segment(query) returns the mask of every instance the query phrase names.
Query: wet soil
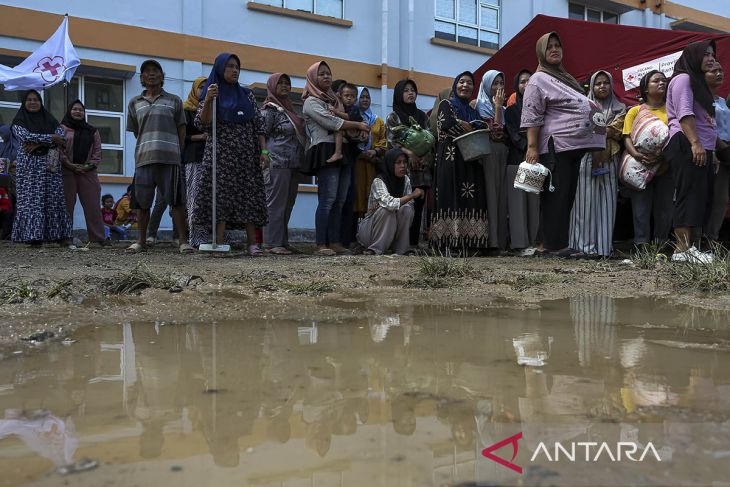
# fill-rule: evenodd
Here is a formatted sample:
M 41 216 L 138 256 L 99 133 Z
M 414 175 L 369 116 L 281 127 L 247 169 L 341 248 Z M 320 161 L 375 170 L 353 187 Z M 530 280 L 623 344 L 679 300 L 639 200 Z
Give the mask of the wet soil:
M 161 245 L 143 254 L 128 255 L 122 247 L 75 252 L 59 248 L 30 249 L 23 246 L 0 244 L 0 261 L 6 283 L 24 283 L 29 295 L 0 304 L 0 349 L 6 355 L 29 346 L 21 338 L 62 338 L 79 326 L 113 324 L 134 321 L 150 321 L 196 323 L 256 317 L 263 318 L 296 319 L 305 316 L 315 319 L 337 320 L 357 316 L 357 309 L 331 309 L 318 306 L 321 296 L 374 300 L 382 306 L 407 303 L 413 305 L 429 304 L 476 310 L 497 307 L 533 307 L 544 300 L 593 295 L 613 297 L 660 297 L 708 309 L 730 309 L 730 296 L 677 293 L 661 270 L 642 270 L 613 261 L 573 261 L 510 257 L 468 259 L 466 276 L 456 279 L 431 281 L 419 271 L 420 257 L 371 256 L 316 257 L 308 254 L 252 258 L 235 251 L 224 257 L 214 257 L 209 254 L 180 255 L 172 246 Z M 116 295 L 109 292 L 110 285 L 137 267 L 175 281 L 159 289 L 147 289 Z M 303 246 L 304 253 L 313 250 Z

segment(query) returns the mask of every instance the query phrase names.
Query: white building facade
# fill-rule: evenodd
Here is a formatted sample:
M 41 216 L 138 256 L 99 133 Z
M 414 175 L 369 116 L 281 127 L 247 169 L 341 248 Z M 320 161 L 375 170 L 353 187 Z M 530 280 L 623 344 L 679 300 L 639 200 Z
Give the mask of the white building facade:
M 80 98 L 86 105 L 90 123 L 101 129 L 104 157 L 99 171 L 104 193 L 111 193 L 116 198 L 123 194 L 134 173 L 134 137 L 125 130 L 127 100 L 140 92 L 139 67 L 143 60 L 153 57 L 161 62 L 166 75 L 165 89 L 185 99 L 194 78 L 208 75 L 215 56 L 221 52 L 237 53 L 242 62 L 241 82 L 252 86 L 260 100 L 265 96 L 265 82 L 272 71 L 289 73 L 296 92 L 301 92 L 307 67 L 320 59 L 330 62 L 334 76 L 370 88 L 376 113 L 387 113 L 391 106 L 392 89 L 397 81 L 410 76 L 419 84 L 418 106 L 428 111 L 438 91 L 451 85 L 453 76 L 465 70 L 475 70 L 538 14 L 656 28 L 730 32 L 727 0 L 508 0 L 159 0 L 151 2 L 140 0 L 4 0 L 0 2 L 0 64 L 15 65 L 42 43 L 57 27 L 66 12 L 70 17 L 70 36 L 83 62 L 70 88 L 70 99 Z M 313 229 L 317 200 L 315 179 L 301 186 L 290 228 Z M 17 93 L 0 91 L 0 125 L 10 122 L 19 106 Z M 44 92 L 45 103 L 60 120 L 64 111 L 64 92 L 60 86 Z M 74 228 L 84 228 L 82 208 L 76 207 Z M 161 228 L 171 227 L 166 215 Z

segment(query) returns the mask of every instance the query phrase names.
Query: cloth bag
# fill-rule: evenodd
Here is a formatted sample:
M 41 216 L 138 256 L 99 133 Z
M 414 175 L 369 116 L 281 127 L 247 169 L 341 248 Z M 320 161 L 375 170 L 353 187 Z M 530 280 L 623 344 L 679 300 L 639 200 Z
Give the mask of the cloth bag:
M 627 186 L 636 190 L 643 190 L 655 176 L 659 167 L 661 153 L 669 139 L 669 127 L 663 121 L 642 105 L 635 119 L 630 136 L 637 151 L 655 159 L 656 163 L 649 165 L 643 164 L 626 152 L 622 158 L 619 174 L 620 181 Z

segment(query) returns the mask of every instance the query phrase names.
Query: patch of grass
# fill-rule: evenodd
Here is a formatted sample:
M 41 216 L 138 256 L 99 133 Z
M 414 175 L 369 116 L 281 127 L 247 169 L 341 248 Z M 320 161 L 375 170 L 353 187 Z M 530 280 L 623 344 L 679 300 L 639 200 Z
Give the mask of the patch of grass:
M 14 277 L 9 278 L 0 284 L 0 304 L 18 304 L 28 300 L 35 300 L 38 296 L 38 291 L 30 282 L 23 280 L 18 274 Z
M 430 256 L 424 255 L 419 258 L 418 264 L 419 278 L 410 280 L 405 287 L 418 287 L 443 288 L 451 286 L 472 273 L 471 263 L 466 254 L 460 254 L 453 257 L 449 253 Z
M 542 273 L 532 273 L 534 274 L 519 275 L 513 285 L 517 290 L 523 291 L 530 288 L 553 284 L 561 283 L 565 282 L 566 278 L 567 277 L 556 274 Z
M 72 279 L 67 279 L 58 283 L 52 288 L 47 292 L 47 298 L 53 298 L 59 295 L 63 300 L 68 300 L 72 294 L 70 288 L 73 281 Z
M 303 295 L 320 295 L 334 291 L 335 287 L 332 283 L 325 281 L 313 281 L 309 282 L 300 283 L 280 282 L 277 283 L 278 287 L 292 294 Z
M 104 291 L 111 294 L 130 294 L 147 288 L 162 289 L 169 289 L 177 285 L 177 281 L 169 274 L 159 274 L 152 271 L 145 265 L 139 264 L 132 270 L 118 275 L 106 280 L 103 286 Z
M 638 269 L 655 269 L 658 263 L 666 260 L 666 256 L 662 252 L 664 248 L 664 244 L 654 243 L 635 245 L 631 254 L 631 260 Z
M 730 252 L 719 244 L 711 244 L 711 250 L 715 256 L 711 263 L 704 263 L 694 260 L 683 262 L 672 262 L 667 267 L 669 278 L 675 288 L 688 290 L 691 289 L 701 291 L 715 291 L 726 292 L 730 291 Z

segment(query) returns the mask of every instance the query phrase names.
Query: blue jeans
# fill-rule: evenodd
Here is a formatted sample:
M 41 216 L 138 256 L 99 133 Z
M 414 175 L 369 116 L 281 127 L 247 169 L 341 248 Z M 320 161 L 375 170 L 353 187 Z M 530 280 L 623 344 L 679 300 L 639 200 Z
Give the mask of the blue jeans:
M 352 167 L 350 164 L 339 164 L 337 165 L 330 165 L 320 168 L 318 174 L 318 205 L 315 216 L 316 240 L 317 245 L 328 245 L 342 242 L 341 230 L 342 210 L 349 190 Z

